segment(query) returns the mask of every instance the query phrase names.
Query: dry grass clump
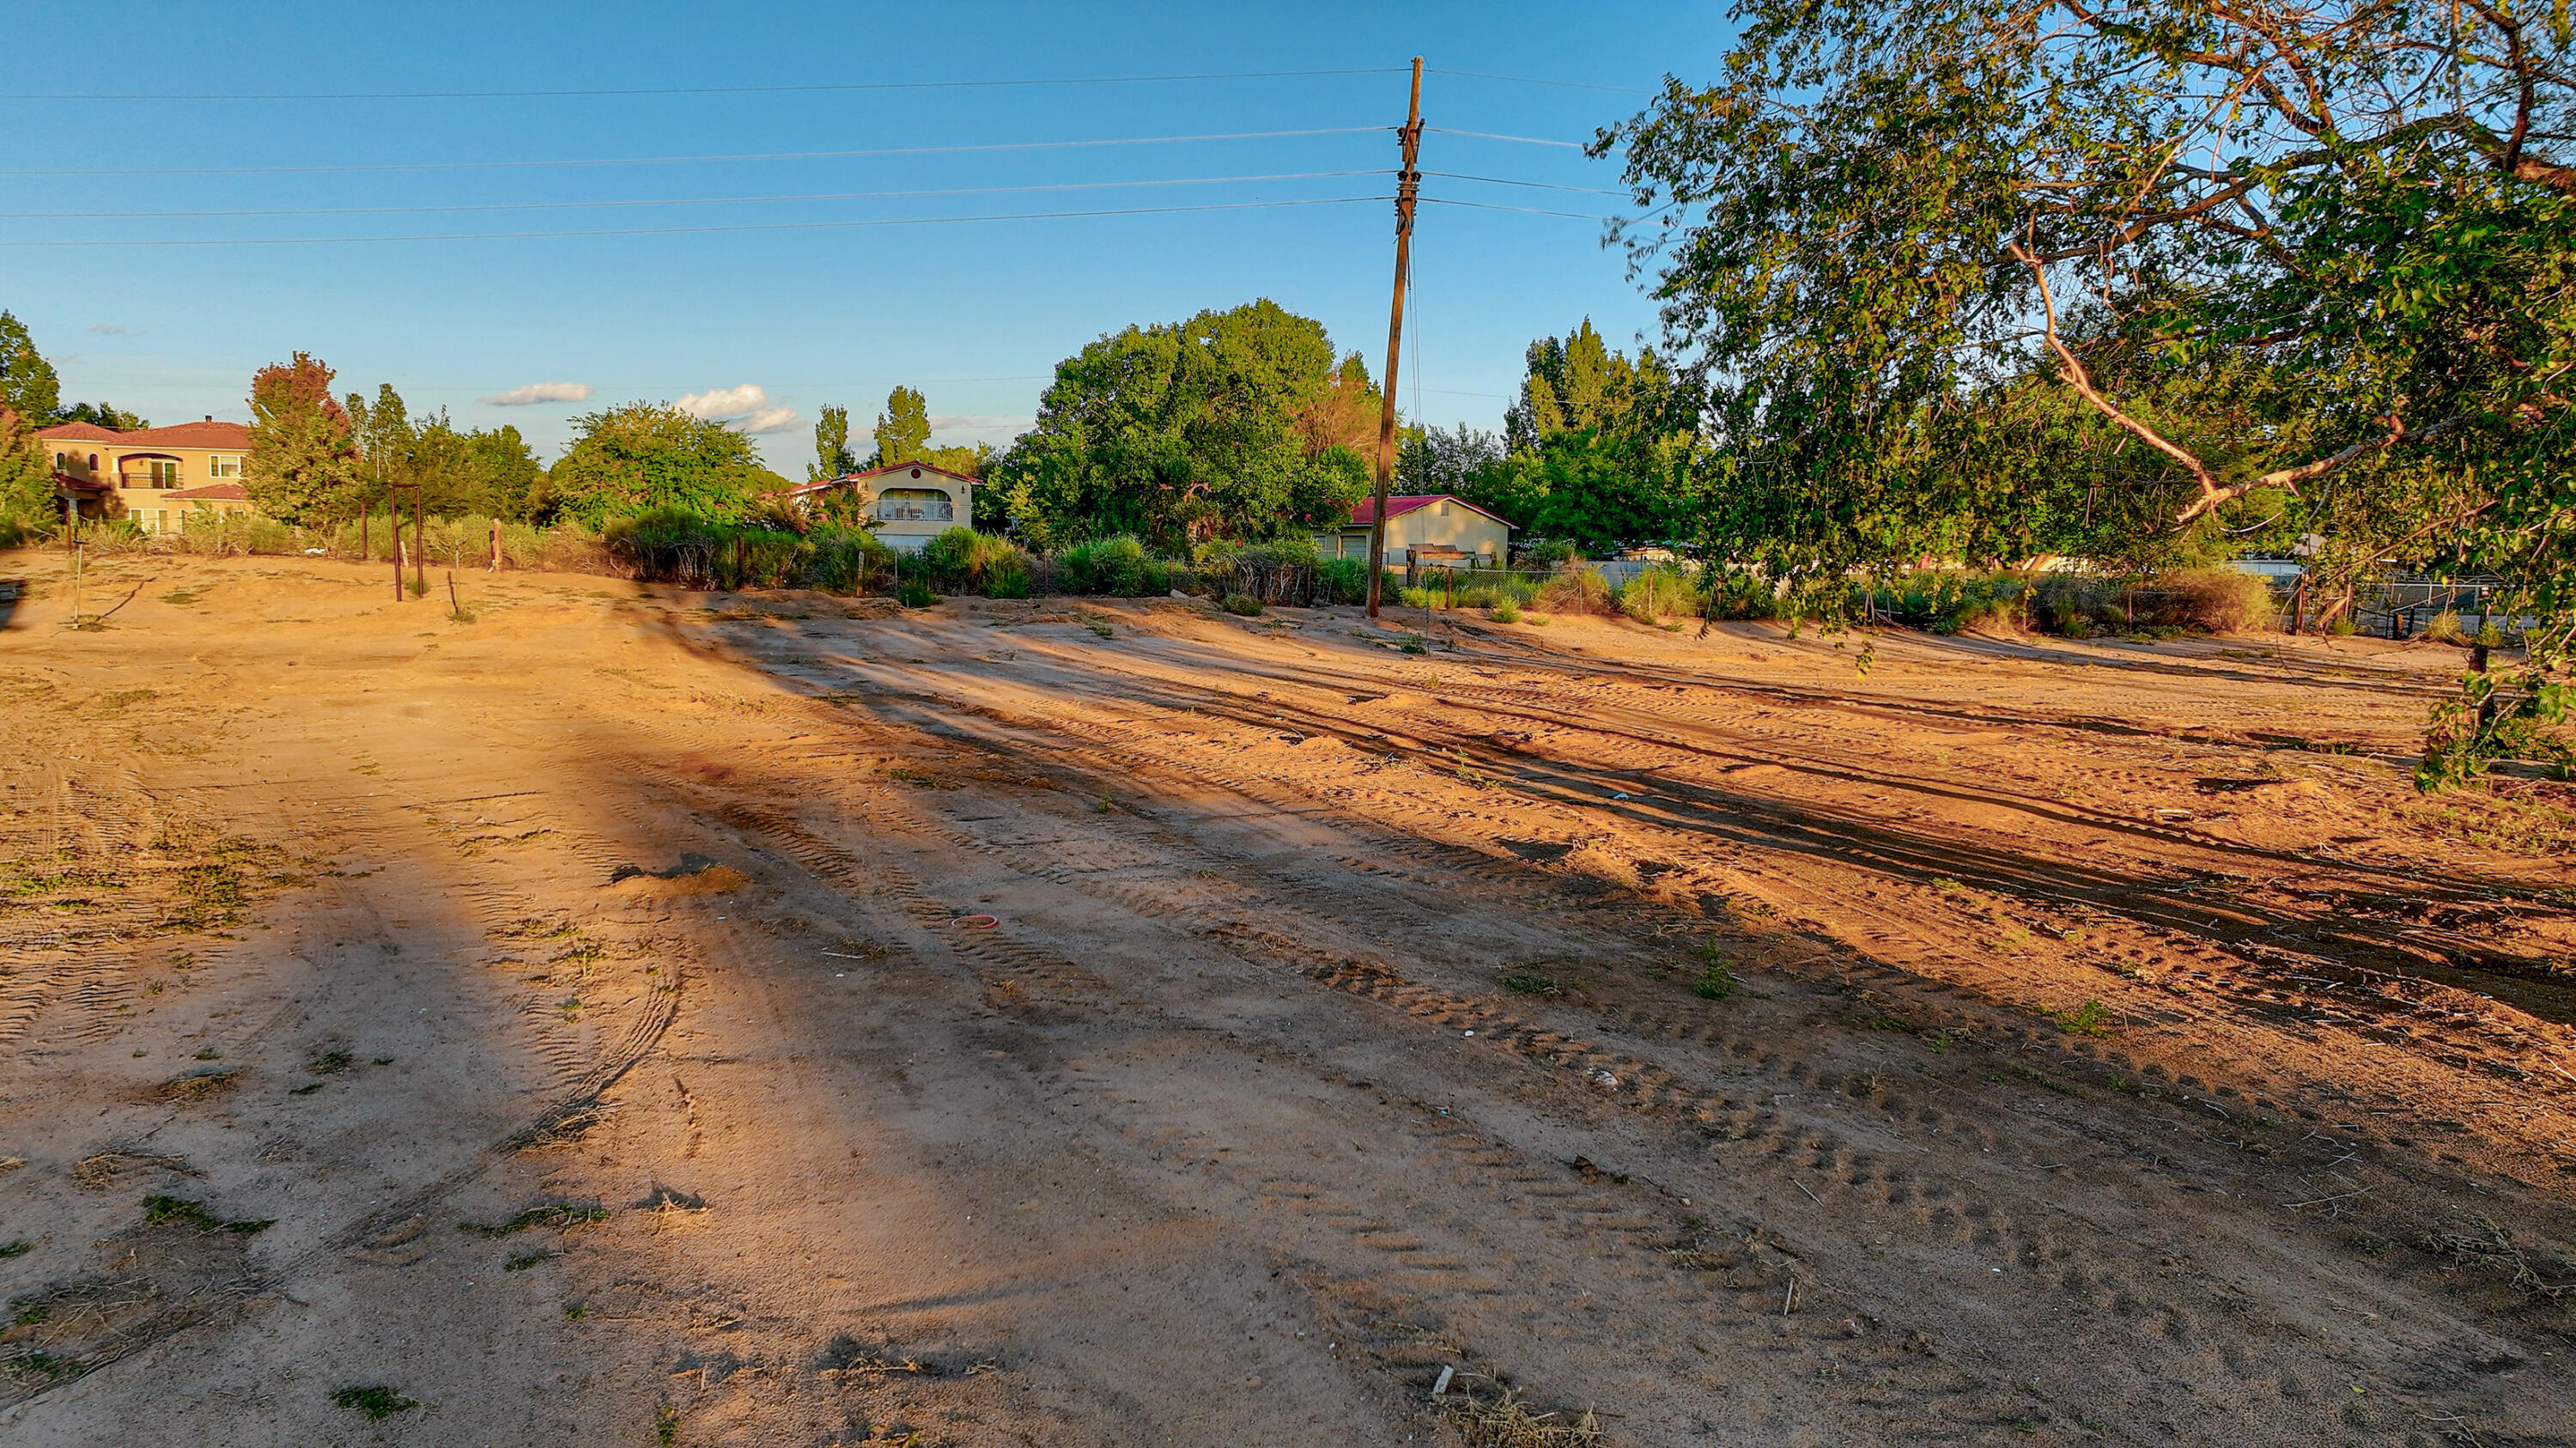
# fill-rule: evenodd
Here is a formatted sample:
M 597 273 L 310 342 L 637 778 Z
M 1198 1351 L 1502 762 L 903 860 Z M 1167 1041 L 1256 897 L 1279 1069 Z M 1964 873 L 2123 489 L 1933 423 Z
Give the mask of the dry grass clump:
M 1533 602 L 1548 612 L 1607 615 L 1615 611 L 1614 592 L 1598 570 L 1578 562 L 1570 562 L 1542 586 Z
M 2260 577 L 2230 568 L 2179 571 L 2161 576 L 2157 582 L 2165 596 L 2159 610 L 2166 622 L 2221 633 L 2243 632 L 2269 622 L 2274 611 L 2268 584 Z
M 1471 1388 L 1460 1387 L 1441 1396 L 1440 1411 L 1468 1448 L 1591 1448 L 1604 1442 L 1593 1413 L 1587 1411 L 1571 1422 L 1559 1422 L 1557 1412 L 1532 1413 L 1510 1387 L 1496 1383 L 1492 1396 L 1478 1397 Z

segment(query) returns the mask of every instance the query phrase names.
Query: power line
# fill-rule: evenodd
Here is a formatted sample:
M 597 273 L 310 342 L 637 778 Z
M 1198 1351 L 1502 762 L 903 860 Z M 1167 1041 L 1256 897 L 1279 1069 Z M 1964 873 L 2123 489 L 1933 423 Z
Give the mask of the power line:
M 0 93 L 0 100 L 43 102 L 341 102 L 350 101 L 532 99 L 871 92 L 1224 81 L 1377 75 L 1400 71 L 1402 66 L 1311 70 L 1045 78 L 764 85 L 301 93 Z M 1542 84 L 1577 84 L 1569 82 L 1532 82 Z
M 1379 169 L 960 188 L 717 197 L 487 203 L 410 206 L 134 211 L 0 212 L 0 220 L 124 219 L 184 219 L 464 213 L 778 203 L 910 198 L 1244 183 L 1389 175 L 1391 171 Z
M 1611 196 L 1627 196 L 1629 192 L 1617 189 L 1594 188 L 1533 181 L 1445 172 L 1425 171 L 1425 176 L 1528 188 Z
M 1653 95 L 1654 91 L 1630 87 L 1551 79 L 1514 76 L 1432 67 L 1426 68 L 1436 74 L 1533 85 L 1603 91 L 1634 95 Z
M 1581 150 L 1589 150 L 1585 143 L 1569 142 L 1558 140 L 1443 128 L 1428 128 L 1440 134 Z
M 111 247 L 245 246 L 582 238 L 715 233 L 844 229 L 1172 214 L 1379 202 L 1392 199 L 1384 196 L 1339 197 L 1155 207 L 935 217 L 733 224 L 489 233 L 451 233 L 366 236 L 24 240 L 0 240 L 0 247 Z
M 777 153 L 545 160 L 340 164 L 329 165 L 166 168 L 0 169 L 0 177 L 38 177 L 317 174 L 523 169 L 825 159 L 1020 151 L 1284 138 L 1373 133 L 1393 130 L 1385 125 L 1271 131 L 1062 141 L 1039 141 Z
M 1425 196 L 1422 200 L 1435 204 L 1457 207 L 1607 222 L 1618 222 L 1627 218 L 1460 200 Z

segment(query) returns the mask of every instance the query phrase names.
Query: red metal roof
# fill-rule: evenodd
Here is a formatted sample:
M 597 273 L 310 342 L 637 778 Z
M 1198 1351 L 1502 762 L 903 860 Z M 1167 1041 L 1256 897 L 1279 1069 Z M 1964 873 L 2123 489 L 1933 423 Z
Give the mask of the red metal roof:
M 173 499 L 192 499 L 248 501 L 245 487 L 239 483 L 219 483 L 187 489 L 173 491 L 166 495 Z
M 1508 529 L 1515 526 L 1487 510 L 1454 495 L 1389 495 L 1387 515 L 1390 520 L 1437 502 L 1453 502 L 1501 523 Z M 1374 523 L 1374 498 L 1363 498 L 1352 506 L 1351 524 L 1368 525 Z

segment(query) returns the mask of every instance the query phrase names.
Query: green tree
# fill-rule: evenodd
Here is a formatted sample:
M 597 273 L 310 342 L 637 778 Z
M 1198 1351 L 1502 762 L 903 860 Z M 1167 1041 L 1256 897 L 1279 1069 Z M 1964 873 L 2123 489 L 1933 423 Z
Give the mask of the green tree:
M 1099 339 L 1058 365 L 1035 424 L 990 470 L 1014 527 L 1034 547 L 1055 547 L 1075 540 L 1133 533 L 1166 547 L 1212 538 L 1260 540 L 1338 524 L 1365 489 L 1368 470 L 1359 453 L 1335 439 L 1333 390 L 1365 385 L 1365 369 L 1340 364 L 1322 325 L 1263 300 L 1225 311 L 1207 311 L 1181 323 L 1131 327 Z
M 924 449 L 917 460 L 947 471 L 971 478 L 982 478 L 996 458 L 995 450 L 988 444 L 980 444 L 932 447 Z
M 0 408 L 0 539 L 20 529 L 49 523 L 57 514 L 51 462 L 37 436 L 37 425 L 8 408 Z
M 423 509 L 443 517 L 475 515 L 530 522 L 542 507 L 545 473 L 515 426 L 458 431 L 444 410 L 415 419 L 392 384 L 381 384 L 373 404 L 354 392 L 345 400 L 365 469 L 366 489 L 372 501 L 384 500 L 387 488 L 421 488 Z
M 1633 259 L 1655 273 L 1666 335 L 1708 379 L 1730 486 L 1712 493 L 1711 532 L 1831 599 L 1849 567 L 2059 542 L 2130 567 L 2143 529 L 2179 557 L 2212 515 L 2268 494 L 2337 536 L 2355 566 L 2450 555 L 2531 579 L 2543 660 L 2561 655 L 2576 619 L 2576 436 L 2564 379 L 2576 361 L 2576 176 L 2568 11 L 2514 5 L 2314 7 L 2290 1 L 2017 5 L 2004 0 L 1745 0 L 1737 44 L 1710 88 L 1670 81 L 1653 107 L 1599 137 L 1598 151 L 1622 150 L 1636 202 L 1666 219 L 1630 235 Z
M 858 461 L 849 446 L 849 417 L 847 408 L 832 406 L 822 407 L 814 432 L 818 462 L 807 465 L 807 480 L 812 481 L 840 477 L 858 470 Z
M 879 415 L 874 430 L 875 451 L 869 466 L 881 467 L 921 460 L 928 445 L 930 431 L 924 394 L 908 387 L 898 386 L 889 395 L 886 410 Z
M 300 351 L 291 362 L 263 367 L 254 376 L 249 402 L 253 419 L 243 481 L 251 501 L 264 513 L 287 523 L 320 522 L 356 508 L 364 494 L 360 478 L 361 463 L 348 413 L 330 392 L 334 369 Z
M 699 419 L 670 406 L 638 401 L 576 418 L 577 437 L 550 471 L 546 490 L 557 513 L 595 528 L 611 518 L 671 507 L 727 522 L 743 517 L 779 479 L 761 466 L 750 439 L 721 423 Z
M 56 422 L 59 408 L 59 379 L 53 367 L 37 350 L 28 329 L 10 313 L 0 309 L 0 409 L 6 409 L 37 429 Z
M 148 428 L 151 424 L 140 415 L 105 402 L 92 403 L 82 402 L 60 409 L 56 421 L 63 423 L 87 423 L 114 431 L 132 431 Z

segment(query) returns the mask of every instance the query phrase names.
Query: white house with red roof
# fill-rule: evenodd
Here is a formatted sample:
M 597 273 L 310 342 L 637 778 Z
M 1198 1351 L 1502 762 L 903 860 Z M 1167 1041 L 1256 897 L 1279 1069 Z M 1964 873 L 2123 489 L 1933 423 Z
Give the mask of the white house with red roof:
M 918 551 L 932 538 L 953 527 L 974 527 L 974 494 L 980 486 L 979 480 L 915 460 L 795 485 L 778 494 L 797 506 L 809 508 L 832 492 L 849 492 L 865 512 L 875 537 L 897 551 Z
M 1391 495 L 1388 500 L 1383 566 L 1503 567 L 1508 565 L 1510 522 L 1453 494 L 1433 495 Z M 1337 532 L 1318 532 L 1314 540 L 1320 557 L 1367 558 L 1374 514 L 1374 498 L 1364 498 L 1352 506 L 1350 518 Z
M 121 432 L 86 423 L 68 423 L 40 430 L 37 436 L 51 463 L 57 495 L 68 508 L 87 518 L 130 518 L 148 533 L 176 532 L 189 512 L 247 512 L 251 508 L 241 480 L 250 445 L 249 430 L 244 424 L 216 421 L 209 415 L 203 421 Z

